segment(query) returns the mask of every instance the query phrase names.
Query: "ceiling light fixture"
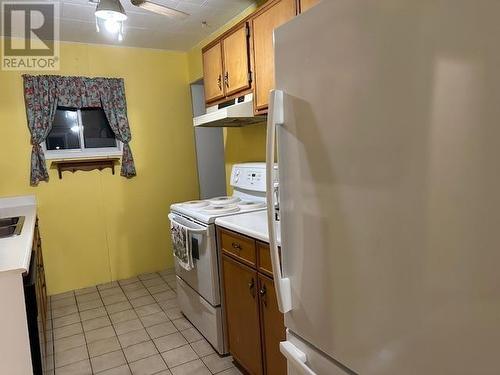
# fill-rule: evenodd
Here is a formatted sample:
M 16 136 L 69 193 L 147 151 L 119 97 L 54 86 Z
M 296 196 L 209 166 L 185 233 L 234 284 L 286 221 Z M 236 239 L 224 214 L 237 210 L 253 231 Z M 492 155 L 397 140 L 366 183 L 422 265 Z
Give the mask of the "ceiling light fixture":
M 125 21 L 127 18 L 125 11 L 119 0 L 100 0 L 96 8 L 95 12 L 95 16 L 104 20 L 111 20 L 121 22 Z
M 96 28 L 99 33 L 100 29 L 99 21 L 103 22 L 106 30 L 112 34 L 117 34 L 118 40 L 120 43 L 123 39 L 123 23 L 127 18 L 125 11 L 119 0 L 100 0 L 97 6 L 95 11 L 96 23 Z
M 188 13 L 165 6 L 146 0 L 131 0 L 131 3 L 135 6 L 155 13 L 173 18 L 184 19 L 190 16 Z

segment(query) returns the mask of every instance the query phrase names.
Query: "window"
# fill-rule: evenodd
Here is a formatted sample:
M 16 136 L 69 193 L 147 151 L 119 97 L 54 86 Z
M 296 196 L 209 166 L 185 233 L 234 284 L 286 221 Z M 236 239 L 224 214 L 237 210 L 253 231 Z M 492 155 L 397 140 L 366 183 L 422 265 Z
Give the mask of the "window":
M 76 109 L 72 108 L 58 107 L 55 116 L 51 131 L 47 137 L 44 147 L 45 155 L 47 159 L 112 156 L 121 155 L 121 143 L 115 137 L 104 112 L 101 108 L 90 108 Z

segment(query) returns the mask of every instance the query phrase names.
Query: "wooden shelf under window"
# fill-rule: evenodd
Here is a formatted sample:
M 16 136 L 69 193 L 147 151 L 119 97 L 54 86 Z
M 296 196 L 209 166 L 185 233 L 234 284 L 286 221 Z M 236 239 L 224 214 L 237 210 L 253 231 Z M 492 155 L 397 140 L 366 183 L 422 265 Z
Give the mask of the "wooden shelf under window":
M 114 176 L 115 172 L 115 166 L 120 159 L 118 158 L 98 158 L 94 159 L 68 159 L 58 160 L 52 161 L 52 165 L 56 167 L 58 171 L 59 178 L 62 179 L 62 171 L 68 171 L 75 172 L 79 170 L 82 171 L 89 171 L 96 170 L 102 171 L 103 169 L 110 168 Z

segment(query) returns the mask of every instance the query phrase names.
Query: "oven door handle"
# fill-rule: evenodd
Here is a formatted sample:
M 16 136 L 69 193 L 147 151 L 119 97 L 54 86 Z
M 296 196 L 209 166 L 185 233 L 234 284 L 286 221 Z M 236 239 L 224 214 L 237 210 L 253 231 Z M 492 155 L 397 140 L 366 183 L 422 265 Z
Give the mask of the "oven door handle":
M 168 217 L 171 222 L 184 228 L 190 233 L 201 234 L 207 234 L 208 230 L 207 228 L 203 228 L 199 229 L 191 228 L 183 224 L 175 219 L 177 217 L 171 213 L 167 215 L 169 216 Z

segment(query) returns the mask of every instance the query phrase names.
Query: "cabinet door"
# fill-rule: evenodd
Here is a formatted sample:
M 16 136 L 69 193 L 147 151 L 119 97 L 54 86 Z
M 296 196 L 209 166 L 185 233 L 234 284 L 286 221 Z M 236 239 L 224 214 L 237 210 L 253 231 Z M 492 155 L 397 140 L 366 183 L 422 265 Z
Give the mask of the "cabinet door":
M 281 25 L 294 17 L 296 13 L 296 7 L 295 0 L 281 0 L 253 19 L 252 24 L 252 28 L 254 55 L 255 95 L 255 106 L 256 110 L 262 110 L 266 109 L 268 105 L 269 93 L 274 87 L 275 82 L 274 71 L 273 31 L 277 27 Z
M 224 75 L 225 95 L 229 96 L 250 87 L 249 71 L 249 64 L 247 24 L 244 25 L 225 38 L 222 42 L 223 47 L 224 65 L 225 70 Z
M 319 3 L 320 0 L 300 0 L 300 7 L 301 13 L 306 11 L 310 8 Z
M 266 375 L 285 375 L 287 372 L 286 359 L 281 353 L 278 344 L 286 339 L 285 333 L 284 318 L 283 314 L 278 310 L 277 299 L 275 292 L 273 280 L 265 276 L 259 274 L 259 287 L 260 301 L 262 334 L 263 338 L 262 340 L 264 351 L 264 366 Z
M 225 307 L 228 330 L 229 344 L 229 350 L 231 354 L 251 375 L 262 375 L 262 363 L 260 333 L 258 329 L 259 325 L 258 282 L 256 271 L 237 262 L 223 254 L 223 270 L 225 301 Z
M 38 225 L 38 220 L 35 227 L 35 232 L 34 239 L 33 248 L 35 252 L 36 259 L 31 260 L 36 262 L 37 275 L 36 280 L 36 292 L 38 313 L 40 317 L 41 321 L 41 327 L 44 340 L 46 341 L 47 317 L 48 312 L 47 309 L 47 294 L 44 267 L 42 249 L 42 243 Z
M 218 43 L 203 53 L 204 88 L 205 92 L 205 99 L 207 103 L 224 97 L 223 84 L 223 76 L 222 55 L 221 44 Z

